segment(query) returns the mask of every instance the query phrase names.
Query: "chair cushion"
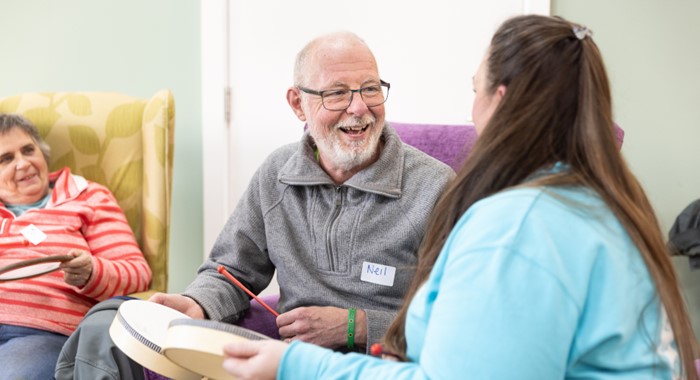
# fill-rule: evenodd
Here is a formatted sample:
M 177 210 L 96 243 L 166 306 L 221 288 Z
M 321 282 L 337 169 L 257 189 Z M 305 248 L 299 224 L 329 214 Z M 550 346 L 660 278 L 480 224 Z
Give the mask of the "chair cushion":
M 450 166 L 456 171 L 467 157 L 477 138 L 477 134 L 473 125 L 450 125 L 389 122 L 390 125 L 396 130 L 402 141 L 418 149 Z
M 246 312 L 242 318 L 238 320 L 236 324 L 240 326 L 260 333 L 268 336 L 274 339 L 280 339 L 279 331 L 276 324 L 276 317 L 255 300 L 251 300 L 250 308 Z M 262 301 L 275 310 L 277 310 L 279 298 L 278 294 L 269 295 L 260 297 Z
M 478 137 L 475 129 L 473 125 L 454 125 L 388 122 L 397 132 L 404 142 L 424 152 L 450 166 L 457 172 L 461 165 L 468 156 Z M 616 140 L 621 148 L 624 138 L 624 131 L 615 123 Z

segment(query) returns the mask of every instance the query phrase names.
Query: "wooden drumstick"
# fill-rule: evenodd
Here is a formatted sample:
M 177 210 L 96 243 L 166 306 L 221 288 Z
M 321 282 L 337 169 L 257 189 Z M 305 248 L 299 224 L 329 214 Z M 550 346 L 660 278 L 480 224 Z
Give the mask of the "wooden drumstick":
M 279 316 L 279 313 L 273 309 L 248 289 L 239 281 L 232 275 L 220 264 L 217 269 L 219 273 L 223 274 L 227 278 L 237 286 L 245 292 L 259 303 L 266 309 L 276 317 Z

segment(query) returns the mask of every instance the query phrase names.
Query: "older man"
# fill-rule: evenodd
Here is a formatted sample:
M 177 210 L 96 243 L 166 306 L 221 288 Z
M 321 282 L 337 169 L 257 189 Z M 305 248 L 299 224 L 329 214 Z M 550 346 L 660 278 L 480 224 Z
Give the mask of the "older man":
M 150 299 L 195 317 L 228 322 L 235 322 L 249 307 L 249 297 L 218 273 L 217 268 L 221 264 L 255 293 L 266 288 L 276 270 L 281 293 L 277 323 L 281 337 L 287 340 L 297 339 L 341 350 L 363 350 L 381 338 L 399 306 L 412 276 L 427 218 L 444 187 L 454 174 L 448 166 L 401 142 L 397 134 L 385 121 L 385 107 L 390 85 L 380 78 L 375 58 L 366 44 L 354 34 L 341 32 L 322 36 L 310 42 L 297 56 L 294 75 L 295 85 L 287 90 L 287 100 L 293 111 L 309 128 L 300 142 L 281 147 L 271 154 L 254 175 L 247 190 L 217 240 L 209 257 L 199 269 L 197 277 L 182 294 L 156 294 Z M 348 317 L 355 313 L 354 337 L 348 338 Z

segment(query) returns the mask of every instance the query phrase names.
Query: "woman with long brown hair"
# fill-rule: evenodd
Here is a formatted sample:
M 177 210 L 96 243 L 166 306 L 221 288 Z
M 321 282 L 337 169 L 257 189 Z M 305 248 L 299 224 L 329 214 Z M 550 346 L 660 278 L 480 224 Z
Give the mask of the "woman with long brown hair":
M 697 345 L 657 219 L 647 198 L 619 152 L 614 134 L 610 88 L 601 56 L 589 29 L 557 17 L 531 16 L 512 17 L 499 28 L 474 79 L 475 100 L 472 117 L 480 137 L 471 155 L 436 206 L 422 245 L 416 275 L 402 310 L 385 337 L 384 351 L 399 361 L 385 361 L 355 354 L 343 355 L 295 341 L 288 347 L 278 342 L 229 345 L 224 368 L 242 378 L 402 378 L 551 379 L 562 378 L 699 379 L 693 364 Z

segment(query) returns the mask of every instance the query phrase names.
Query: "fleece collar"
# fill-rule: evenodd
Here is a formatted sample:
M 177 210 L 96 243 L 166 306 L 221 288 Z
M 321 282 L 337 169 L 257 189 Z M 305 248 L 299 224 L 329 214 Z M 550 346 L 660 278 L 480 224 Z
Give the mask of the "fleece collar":
M 53 184 L 53 190 L 47 208 L 50 208 L 72 200 L 79 196 L 88 186 L 87 180 L 83 177 L 76 175 L 71 175 L 70 168 L 66 167 L 61 170 L 49 174 L 49 182 Z

